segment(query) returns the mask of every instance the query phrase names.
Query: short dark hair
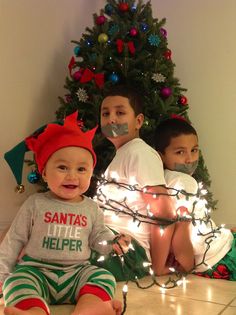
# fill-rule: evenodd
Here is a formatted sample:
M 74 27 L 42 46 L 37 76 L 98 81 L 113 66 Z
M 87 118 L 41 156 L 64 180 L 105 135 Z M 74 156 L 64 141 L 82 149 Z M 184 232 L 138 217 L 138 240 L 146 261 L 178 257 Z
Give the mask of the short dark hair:
M 111 87 L 111 88 L 104 92 L 104 99 L 105 97 L 114 96 L 120 96 L 124 97 L 128 99 L 130 104 L 134 111 L 136 116 L 141 113 L 143 113 L 143 97 L 141 93 L 136 89 L 135 88 L 128 85 L 115 85 Z
M 157 127 L 155 131 L 154 141 L 154 145 L 155 149 L 163 154 L 165 153 L 165 149 L 170 145 L 171 139 L 184 134 L 185 135 L 193 134 L 197 136 L 197 133 L 193 126 L 188 122 L 182 119 L 169 119 L 162 121 Z

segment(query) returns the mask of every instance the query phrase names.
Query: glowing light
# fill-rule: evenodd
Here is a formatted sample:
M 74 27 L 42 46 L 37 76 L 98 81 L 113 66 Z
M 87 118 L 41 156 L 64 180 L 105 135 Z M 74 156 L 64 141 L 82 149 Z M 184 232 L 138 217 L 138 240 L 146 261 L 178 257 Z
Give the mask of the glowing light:
M 104 256 L 100 256 L 97 260 L 98 262 L 106 260 L 105 259 L 105 257 Z
M 119 176 L 117 172 L 116 171 L 112 171 L 110 175 L 111 177 L 114 181 L 118 181 L 119 180 Z
M 172 272 L 175 272 L 175 268 L 171 267 L 168 269 Z
M 151 276 L 154 274 L 154 270 L 153 272 L 152 268 L 149 268 L 149 272 Z
M 183 284 L 183 280 L 179 280 L 175 283 L 177 283 L 177 286 L 179 286 Z
M 146 193 L 147 192 L 147 188 L 144 187 L 143 189 L 143 193 Z
M 100 245 L 106 246 L 108 244 L 106 240 L 99 242 L 99 246 Z
M 132 243 L 130 243 L 128 247 L 130 247 L 128 248 L 134 251 L 135 249 Z
M 128 285 L 126 283 L 123 287 L 123 292 L 126 293 L 128 292 Z
M 161 226 L 160 229 L 160 233 L 162 237 L 164 233 L 164 230 Z
M 146 267 L 153 265 L 149 262 L 143 262 L 143 266 Z

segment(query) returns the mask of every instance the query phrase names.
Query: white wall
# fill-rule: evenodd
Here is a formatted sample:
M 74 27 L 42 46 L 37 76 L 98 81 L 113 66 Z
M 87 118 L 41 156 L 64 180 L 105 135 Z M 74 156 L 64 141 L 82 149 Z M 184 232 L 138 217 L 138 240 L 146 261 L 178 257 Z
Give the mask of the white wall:
M 55 118 L 54 114 L 59 105 L 57 97 L 65 95 L 63 87 L 68 72 L 67 67 L 75 46 L 69 42 L 73 39 L 79 39 L 86 26 L 92 26 L 92 14 L 100 9 L 106 1 L 66 0 L 0 0 L 0 61 L 1 65 L 0 78 L 1 111 L 0 120 L 0 131 L 1 135 L 0 146 L 0 212 L 0 228 L 7 226 L 14 216 L 22 202 L 32 190 L 31 184 L 27 184 L 26 194 L 18 195 L 14 193 L 15 181 L 3 158 L 4 153 L 41 125 Z M 235 14 L 236 10 L 236 0 L 177 0 L 152 0 L 153 16 L 160 18 L 166 16 L 169 46 L 173 53 L 173 60 L 176 65 L 175 73 L 179 78 L 182 86 L 188 89 L 187 95 L 190 105 L 190 117 L 198 131 L 200 139 L 200 143 L 212 180 L 212 187 L 219 209 L 214 214 L 215 220 L 219 223 L 228 223 L 236 226 L 236 209 L 233 197 L 235 186 L 233 180 L 236 176 L 236 168 L 233 164 L 236 154 L 236 125 L 235 121 L 236 111 L 236 89 L 234 89 L 236 64 L 235 60 L 236 50 L 235 34 L 236 30 Z

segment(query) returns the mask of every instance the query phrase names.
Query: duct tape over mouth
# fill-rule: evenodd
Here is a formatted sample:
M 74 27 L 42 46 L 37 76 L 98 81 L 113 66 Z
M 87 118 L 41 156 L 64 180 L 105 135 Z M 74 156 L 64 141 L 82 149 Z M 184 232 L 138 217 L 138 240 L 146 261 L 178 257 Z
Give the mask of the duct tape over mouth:
M 192 174 L 193 174 L 196 169 L 198 165 L 198 160 L 195 161 L 191 163 L 180 164 L 176 163 L 175 162 L 175 166 L 174 171 L 180 172 L 191 175 Z
M 104 136 L 111 138 L 113 138 L 124 135 L 128 134 L 128 124 L 126 123 L 122 124 L 111 124 L 104 126 L 101 127 L 101 130 Z

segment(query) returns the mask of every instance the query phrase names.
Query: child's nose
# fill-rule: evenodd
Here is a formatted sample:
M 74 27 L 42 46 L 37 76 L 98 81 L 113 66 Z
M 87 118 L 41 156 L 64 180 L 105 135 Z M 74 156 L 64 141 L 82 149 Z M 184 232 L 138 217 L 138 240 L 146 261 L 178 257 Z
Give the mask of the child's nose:
M 191 153 L 187 153 L 186 160 L 185 162 L 188 163 L 192 163 L 194 160 L 194 158 Z
M 76 171 L 71 170 L 67 172 L 67 178 L 71 179 L 75 179 L 77 176 L 77 175 Z
M 109 123 L 112 124 L 116 123 L 117 119 L 116 121 L 116 116 L 114 114 L 110 114 L 109 119 Z

